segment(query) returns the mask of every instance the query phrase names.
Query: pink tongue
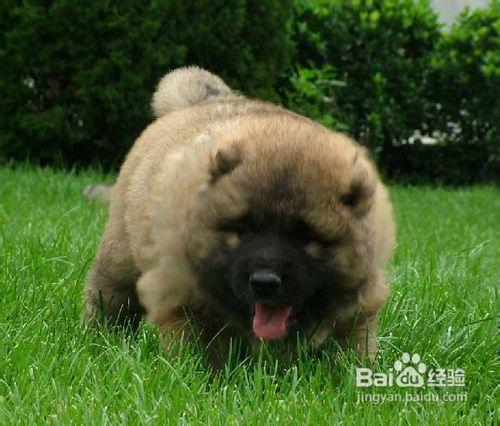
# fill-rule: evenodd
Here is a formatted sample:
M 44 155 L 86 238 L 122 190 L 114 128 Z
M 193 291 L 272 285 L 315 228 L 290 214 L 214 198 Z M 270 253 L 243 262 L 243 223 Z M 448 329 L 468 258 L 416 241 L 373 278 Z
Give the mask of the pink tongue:
M 255 314 L 253 320 L 253 332 L 260 338 L 266 340 L 275 339 L 283 337 L 286 335 L 286 322 L 291 313 L 292 309 L 291 307 L 280 308 L 276 308 L 272 306 L 261 303 L 256 303 L 255 308 Z

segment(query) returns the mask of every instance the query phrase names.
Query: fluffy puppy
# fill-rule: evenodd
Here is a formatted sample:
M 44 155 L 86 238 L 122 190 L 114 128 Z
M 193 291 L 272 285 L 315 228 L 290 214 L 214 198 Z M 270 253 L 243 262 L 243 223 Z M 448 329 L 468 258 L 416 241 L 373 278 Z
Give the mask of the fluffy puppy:
M 86 287 L 86 315 L 91 320 L 102 318 L 113 324 L 137 323 L 143 315 L 162 330 L 185 331 L 189 321 L 195 321 L 208 342 L 223 328 L 226 336 L 239 336 L 254 341 L 295 339 L 297 333 L 306 337 L 312 346 L 320 345 L 331 332 L 342 342 L 349 340 L 359 355 L 375 356 L 377 316 L 388 295 L 383 270 L 394 246 L 394 223 L 388 194 L 364 149 L 344 135 L 333 132 L 306 118 L 272 104 L 248 99 L 232 92 L 220 78 L 196 66 L 173 71 L 160 80 L 152 105 L 157 118 L 136 141 L 125 161 L 111 195 L 109 220 Z

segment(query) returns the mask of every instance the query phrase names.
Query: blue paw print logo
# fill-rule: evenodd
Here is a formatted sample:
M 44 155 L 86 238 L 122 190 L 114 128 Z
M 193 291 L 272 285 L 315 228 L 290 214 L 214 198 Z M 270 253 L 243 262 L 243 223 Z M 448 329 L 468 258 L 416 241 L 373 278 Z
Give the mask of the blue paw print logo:
M 394 361 L 394 369 L 397 374 L 396 381 L 397 386 L 404 387 L 424 387 L 424 378 L 423 374 L 427 371 L 427 366 L 421 362 L 421 358 L 419 354 L 415 353 L 411 356 L 407 353 L 403 353 L 401 360 Z

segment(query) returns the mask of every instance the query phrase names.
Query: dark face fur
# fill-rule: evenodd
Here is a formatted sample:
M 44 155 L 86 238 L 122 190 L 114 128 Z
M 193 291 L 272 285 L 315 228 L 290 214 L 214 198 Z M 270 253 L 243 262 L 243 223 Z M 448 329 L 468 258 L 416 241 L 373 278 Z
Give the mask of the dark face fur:
M 331 284 L 334 279 L 334 271 L 328 268 L 322 257 L 322 252 L 327 250 L 328 242 L 320 241 L 311 229 L 300 220 L 289 219 L 278 221 L 272 218 L 257 218 L 249 214 L 239 219 L 220 224 L 220 233 L 233 241 L 232 247 L 228 247 L 204 265 L 203 280 L 212 294 L 221 301 L 244 326 L 252 329 L 256 336 L 266 340 L 282 338 L 287 336 L 293 337 L 298 331 L 307 335 L 313 332 L 323 318 L 334 296 L 335 290 Z

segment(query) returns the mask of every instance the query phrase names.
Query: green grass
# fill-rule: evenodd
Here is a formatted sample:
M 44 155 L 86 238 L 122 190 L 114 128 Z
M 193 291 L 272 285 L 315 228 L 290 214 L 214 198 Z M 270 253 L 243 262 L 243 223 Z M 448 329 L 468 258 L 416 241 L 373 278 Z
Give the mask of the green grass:
M 319 355 L 302 355 L 294 362 L 264 355 L 238 364 L 232 361 L 222 372 L 211 373 L 204 367 L 203 354 L 197 347 L 183 346 L 174 354 L 163 354 L 155 329 L 145 323 L 135 339 L 127 339 L 124 334 L 97 333 L 83 327 L 80 321 L 82 287 L 106 220 L 106 207 L 97 203 L 88 203 L 81 197 L 81 188 L 85 183 L 113 179 L 96 172 L 71 173 L 22 166 L 14 168 L 0 168 L 0 424 L 60 424 L 143 423 L 262 424 L 271 423 L 294 424 L 494 424 L 497 420 L 496 411 L 498 371 L 497 306 L 496 289 L 500 275 L 499 258 L 500 193 L 492 186 L 461 189 L 391 187 L 399 229 L 399 244 L 392 265 L 392 296 L 381 317 L 379 355 L 373 370 L 387 372 L 403 352 L 419 352 L 428 366 L 447 368 L 465 368 L 466 388 L 447 388 L 434 390 L 440 396 L 466 391 L 468 400 L 455 402 L 386 402 L 378 404 L 358 401 L 361 390 L 355 387 L 355 364 L 349 352 L 333 355 L 334 343 L 328 344 Z M 404 395 L 406 391 L 400 388 L 381 388 L 367 392 Z

